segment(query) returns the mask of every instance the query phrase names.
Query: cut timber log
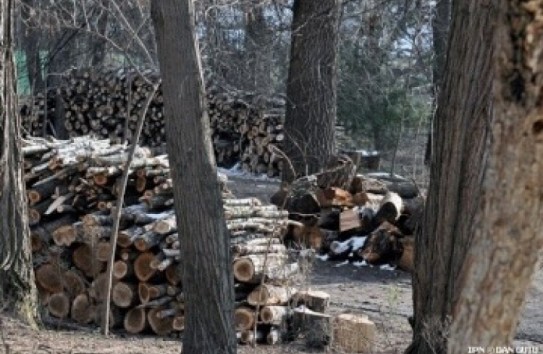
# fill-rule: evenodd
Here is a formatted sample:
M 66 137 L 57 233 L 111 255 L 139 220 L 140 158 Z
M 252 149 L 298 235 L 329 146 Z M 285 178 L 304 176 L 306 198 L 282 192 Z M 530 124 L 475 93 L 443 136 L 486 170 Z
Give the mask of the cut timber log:
M 64 287 L 63 284 L 64 284 L 62 279 L 63 271 L 58 265 L 50 264 L 45 264 L 36 269 L 36 279 L 38 286 L 50 293 L 58 293 L 62 291 Z
M 71 319 L 80 324 L 89 324 L 95 320 L 95 315 L 96 309 L 92 304 L 87 294 L 78 294 L 74 299 L 72 303 L 71 310 Z
M 330 343 L 332 332 L 332 319 L 330 315 L 312 311 L 306 308 L 296 308 L 293 313 L 293 330 L 304 335 L 306 347 L 314 348 L 318 348 L 322 349 Z
M 173 318 L 169 317 L 164 318 L 160 318 L 159 314 L 163 310 L 160 308 L 154 308 L 148 311 L 147 318 L 148 322 L 151 328 L 154 333 L 160 336 L 165 336 L 169 334 L 173 329 L 172 324 Z
M 400 217 L 403 206 L 403 202 L 401 197 L 396 193 L 392 192 L 388 192 L 385 196 L 381 202 L 379 209 L 375 216 L 375 222 L 380 225 L 382 222 L 387 221 L 391 223 L 395 223 L 398 219 Z
M 253 327 L 256 320 L 255 315 L 255 310 L 249 307 L 245 306 L 241 306 L 236 308 L 234 312 L 234 321 L 236 329 L 241 331 L 248 330 L 252 330 Z
M 69 315 L 70 311 L 70 301 L 68 296 L 64 292 L 61 292 L 50 295 L 47 307 L 50 314 L 55 317 L 60 318 L 65 318 Z
M 289 308 L 286 306 L 264 306 L 260 311 L 260 318 L 263 323 L 272 325 L 279 326 L 285 325 L 287 318 L 289 314 Z
M 355 353 L 373 353 L 374 349 L 376 330 L 375 324 L 364 315 L 340 314 L 333 319 L 334 326 L 333 345 L 334 349 L 344 352 Z
M 131 307 L 135 303 L 137 298 L 136 293 L 136 287 L 135 285 L 123 282 L 117 282 L 112 289 L 112 300 L 114 304 L 120 308 L 126 308 Z
M 294 306 L 304 305 L 308 308 L 313 311 L 325 313 L 328 308 L 330 300 L 330 295 L 326 292 L 315 290 L 303 290 L 296 293 L 293 298 L 293 302 Z
M 255 283 L 259 282 L 268 272 L 274 269 L 279 268 L 285 265 L 286 258 L 285 255 L 279 254 L 270 254 L 268 255 L 250 255 L 239 258 L 233 262 L 234 276 L 239 282 Z
M 292 288 L 268 284 L 264 284 L 259 286 L 250 293 L 247 298 L 247 302 L 252 306 L 263 305 L 267 306 L 272 305 L 283 305 L 287 304 L 290 298 L 296 293 L 296 289 Z
M 155 257 L 152 252 L 144 252 L 139 255 L 136 259 L 134 263 L 134 271 L 136 276 L 140 282 L 146 282 L 154 276 L 157 271 L 151 267 L 151 263 Z
M 131 308 L 125 315 L 123 322 L 123 326 L 125 330 L 129 333 L 133 334 L 137 334 L 143 332 L 147 325 L 147 314 L 145 309 L 141 308 Z

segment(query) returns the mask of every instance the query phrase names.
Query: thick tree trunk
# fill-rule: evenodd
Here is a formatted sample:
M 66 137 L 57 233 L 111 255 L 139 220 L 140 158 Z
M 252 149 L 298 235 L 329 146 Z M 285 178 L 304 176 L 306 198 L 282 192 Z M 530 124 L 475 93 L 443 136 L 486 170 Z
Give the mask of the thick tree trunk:
M 438 0 L 436 4 L 435 14 L 432 20 L 433 47 L 434 59 L 432 67 L 433 75 L 433 83 L 434 93 L 433 106 L 435 107 L 438 97 L 440 88 L 442 83 L 443 71 L 445 66 L 447 45 L 449 31 L 451 11 L 451 0 Z M 429 131 L 425 155 L 425 159 L 426 165 L 430 163 L 432 148 L 432 125 L 430 122 L 430 133 Z
M 297 175 L 305 175 L 318 172 L 331 155 L 335 154 L 336 96 L 339 6 L 337 0 L 324 0 L 320 1 L 306 0 L 294 0 L 293 14 L 291 52 L 287 90 L 287 104 L 285 130 L 286 137 L 285 144 L 285 151 Z M 290 182 L 294 176 L 287 162 L 283 171 L 283 179 Z
M 182 268 L 185 299 L 185 325 L 183 353 L 209 354 L 236 353 L 236 337 L 233 324 L 234 296 L 230 248 L 221 202 L 221 196 L 210 137 L 209 119 L 205 109 L 204 88 L 197 42 L 195 35 L 193 2 L 189 0 L 152 1 L 152 13 L 157 39 L 160 67 L 163 79 L 164 104 L 167 130 L 167 137 L 172 176 L 174 183 L 175 206 L 182 251 Z M 195 192 L 189 196 L 184 192 L 188 189 Z
M 31 260 L 30 233 L 27 224 L 25 196 L 25 190 L 22 173 L 22 158 L 20 142 L 20 119 L 17 112 L 17 104 L 15 90 L 15 70 L 13 58 L 13 12 L 14 0 L 6 0 L 1 2 L 0 9 L 0 40 L 2 44 L 0 48 L 0 187 L 0 244 L 0 303 L 3 308 L 11 308 L 27 322 L 34 325 L 37 319 L 37 295 L 35 287 Z
M 449 353 L 465 353 L 470 345 L 486 347 L 511 347 L 520 312 L 543 242 L 542 222 L 543 214 L 543 116 L 543 58 L 541 54 L 543 50 L 543 10 L 540 5 L 529 7 L 522 2 L 501 0 L 496 30 L 497 62 L 494 108 L 494 120 L 488 166 L 486 170 L 480 209 L 476 217 L 473 239 L 458 285 L 461 289 L 460 296 L 454 308 L 449 345 Z
M 441 353 L 446 350 L 447 330 L 453 305 L 459 289 L 457 279 L 472 239 L 471 229 L 473 218 L 479 207 L 479 198 L 486 157 L 485 153 L 487 134 L 491 120 L 491 89 L 493 73 L 492 59 L 493 22 L 492 0 L 456 0 L 453 6 L 453 16 L 450 41 L 443 79 L 442 93 L 439 98 L 435 124 L 436 132 L 436 150 L 432 157 L 430 183 L 426 208 L 421 230 L 416 235 L 415 273 L 413 278 L 414 298 L 414 337 L 408 353 Z

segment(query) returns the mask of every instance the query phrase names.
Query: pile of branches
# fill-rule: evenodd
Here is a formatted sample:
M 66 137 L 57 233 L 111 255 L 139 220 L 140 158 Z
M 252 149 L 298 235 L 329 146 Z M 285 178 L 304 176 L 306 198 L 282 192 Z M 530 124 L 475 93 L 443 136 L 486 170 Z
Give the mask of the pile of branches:
M 285 205 L 290 213 L 290 218 L 297 221 L 301 225 L 290 225 L 286 238 L 291 246 L 296 248 L 305 247 L 314 249 L 321 253 L 321 259 L 354 262 L 371 265 L 389 265 L 408 272 L 413 271 L 414 236 L 415 228 L 422 218 L 424 198 L 414 183 L 399 176 L 375 173 L 366 175 L 357 175 L 351 179 L 342 179 L 340 183 L 329 183 L 322 185 L 321 176 L 312 176 L 297 180 L 290 186 L 284 185 L 272 198 L 272 202 L 278 205 Z
M 33 99 L 22 106 L 23 125 L 28 136 L 42 136 L 49 134 L 61 138 L 75 137 L 91 134 L 100 138 L 109 138 L 113 143 L 131 142 L 138 118 L 144 113 L 149 95 L 153 95 L 147 110 L 140 141 L 141 145 L 165 151 L 166 133 L 163 110 L 163 93 L 160 86 L 155 93 L 152 82 L 158 82 L 158 76 L 151 72 L 138 72 L 131 70 L 123 70 L 100 72 L 90 69 L 79 69 L 66 74 L 60 87 L 36 94 Z M 214 148 L 218 166 L 229 168 L 240 162 L 242 169 L 252 173 L 265 174 L 271 177 L 279 175 L 282 168 L 282 160 L 268 148 L 272 145 L 280 147 L 284 138 L 283 130 L 284 118 L 284 100 L 275 98 L 266 98 L 255 94 L 222 87 L 209 81 L 207 89 L 207 110 L 210 118 Z
M 106 266 L 111 254 L 111 238 L 120 177 L 127 158 L 126 145 L 110 144 L 109 140 L 97 140 L 81 137 L 66 141 L 35 138 L 24 141 L 23 151 L 30 218 L 33 258 L 37 285 L 44 310 L 51 316 L 83 325 L 100 324 L 107 290 Z M 148 149 L 138 148 L 129 173 L 129 182 L 124 205 L 122 209 L 113 270 L 112 303 L 109 322 L 112 328 L 121 329 L 131 334 L 144 333 L 178 337 L 184 329 L 184 296 L 179 264 L 182 256 L 173 203 L 173 187 L 166 156 L 153 156 Z M 226 187 L 227 177 L 219 174 L 225 218 L 232 249 L 236 303 L 235 318 L 239 341 L 243 343 L 266 342 L 274 345 L 282 338 L 286 329 L 285 323 L 292 314 L 288 307 L 296 292 L 291 283 L 299 272 L 297 261 L 289 256 L 282 240 L 289 222 L 287 212 L 254 198 L 236 199 Z

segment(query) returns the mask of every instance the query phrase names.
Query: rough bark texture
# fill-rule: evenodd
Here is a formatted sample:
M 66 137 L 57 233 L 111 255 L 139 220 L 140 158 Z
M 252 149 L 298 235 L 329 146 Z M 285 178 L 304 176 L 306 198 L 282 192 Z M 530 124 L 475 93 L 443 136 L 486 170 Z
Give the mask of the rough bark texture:
M 481 204 L 475 223 L 473 242 L 468 253 L 459 283 L 462 290 L 454 308 L 449 345 L 449 353 L 466 353 L 469 346 L 494 347 L 511 346 L 517 325 L 521 308 L 543 244 L 543 100 L 543 56 L 543 9 L 540 1 L 509 1 L 501 0 L 500 5 L 499 20 L 496 28 L 497 64 L 495 84 L 494 115 L 488 164 L 485 174 Z
M 438 0 L 436 4 L 435 13 L 432 22 L 433 48 L 434 56 L 433 65 L 432 65 L 434 96 L 434 108 L 438 97 L 443 75 L 443 70 L 445 66 L 447 45 L 449 31 L 451 11 L 451 0 Z M 432 139 L 431 124 L 425 154 L 425 162 L 429 165 L 432 149 Z
M 273 54 L 270 50 L 274 39 L 273 32 L 266 21 L 265 10 L 264 6 L 258 6 L 258 0 L 247 4 L 246 17 L 245 54 L 247 69 L 247 89 L 251 91 L 263 94 L 271 94 L 273 85 L 272 75 L 272 60 Z
M 454 3 L 449 46 L 442 88 L 435 121 L 436 135 L 435 153 L 432 157 L 430 183 L 425 213 L 421 228 L 416 235 L 415 273 L 413 277 L 414 301 L 414 339 L 407 353 L 440 353 L 446 350 L 447 330 L 453 305 L 459 289 L 457 279 L 472 239 L 471 227 L 474 216 L 479 207 L 479 197 L 486 157 L 485 152 L 488 128 L 491 121 L 491 89 L 493 73 L 492 62 L 493 16 L 491 0 L 459 0 Z
M 21 16 L 20 20 L 22 23 L 22 30 L 24 31 L 24 35 L 22 39 L 22 46 L 24 50 L 26 59 L 26 71 L 31 90 L 35 92 L 43 90 L 44 86 L 44 82 L 41 67 L 41 63 L 39 43 L 40 35 L 32 18 L 31 10 L 35 5 L 34 0 L 23 0 L 21 3 Z
M 331 155 L 335 154 L 335 141 L 334 137 L 336 116 L 336 105 L 337 57 L 339 6 L 337 0 L 324 0 L 320 1 L 306 0 L 294 0 L 293 15 L 291 53 L 287 89 L 287 104 L 285 130 L 286 137 L 284 149 L 297 175 L 305 175 L 318 172 Z M 284 167 L 283 172 L 283 180 L 290 181 L 294 177 L 290 167 Z
M 22 158 L 20 142 L 20 121 L 17 111 L 17 106 L 15 90 L 15 71 L 13 57 L 13 0 L 1 1 L 0 8 L 0 140 L 0 214 L 0 279 L 0 307 L 13 309 L 23 320 L 34 325 L 37 318 L 37 295 L 35 287 L 31 260 L 30 233 L 27 224 L 25 196 L 25 190 L 22 174 Z
M 152 1 L 152 13 L 157 39 L 160 68 L 162 73 L 168 146 L 172 176 L 174 183 L 175 206 L 182 251 L 182 268 L 185 299 L 185 325 L 183 352 L 205 354 L 236 353 L 236 338 L 233 323 L 234 295 L 230 248 L 225 225 L 219 185 L 210 137 L 209 120 L 205 110 L 203 81 L 197 42 L 194 30 L 194 15 L 193 2 L 189 0 Z M 188 196 L 186 190 L 192 191 Z

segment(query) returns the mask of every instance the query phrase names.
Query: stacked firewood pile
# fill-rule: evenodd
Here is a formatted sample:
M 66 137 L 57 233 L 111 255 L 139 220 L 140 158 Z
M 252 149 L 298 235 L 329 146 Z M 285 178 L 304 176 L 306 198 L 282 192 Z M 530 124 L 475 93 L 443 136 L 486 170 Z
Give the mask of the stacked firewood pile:
M 100 323 L 103 304 L 106 294 L 106 265 L 111 253 L 110 243 L 118 184 L 126 157 L 126 146 L 111 144 L 106 140 L 94 140 L 82 137 L 67 141 L 33 138 L 24 142 L 25 169 L 36 280 L 42 302 L 49 315 L 62 319 L 69 319 L 83 325 Z M 139 148 L 132 165 L 124 206 L 121 211 L 120 228 L 113 268 L 112 309 L 110 313 L 110 325 L 115 328 L 122 328 L 129 333 L 153 332 L 158 335 L 178 336 L 184 327 L 184 294 L 178 269 L 181 255 L 173 204 L 173 191 L 166 156 L 152 156 L 147 149 Z M 236 305 L 235 316 L 240 342 L 247 343 L 262 341 L 273 344 L 279 341 L 285 329 L 284 323 L 291 312 L 287 308 L 295 291 L 291 284 L 298 272 L 298 263 L 289 256 L 282 240 L 288 224 L 288 212 L 279 210 L 275 205 L 266 205 L 254 198 L 237 199 L 226 188 L 226 177 L 220 174 L 226 223 L 230 234 L 235 282 Z
M 303 224 L 290 226 L 286 238 L 295 247 L 309 247 L 317 250 L 322 254 L 321 258 L 332 260 L 347 260 L 351 262 L 364 262 L 371 265 L 392 265 L 402 270 L 411 271 L 413 266 L 414 241 L 413 236 L 417 224 L 422 218 L 424 199 L 415 184 L 399 176 L 392 176 L 388 174 L 358 175 L 342 184 L 320 184 L 317 179 L 306 178 L 295 181 L 291 186 L 285 186 L 271 198 L 276 205 L 284 204 L 290 213 L 290 218 Z
M 145 80 L 139 73 L 129 70 L 110 71 L 99 73 L 89 69 L 73 71 L 67 74 L 61 87 L 37 94 L 32 102 L 22 106 L 21 111 L 25 130 L 29 136 L 41 136 L 48 134 L 63 138 L 81 136 L 91 134 L 101 138 L 107 138 L 116 143 L 132 140 L 132 135 L 139 117 L 143 114 L 148 97 L 154 91 L 151 82 L 157 82 L 156 74 L 144 72 Z M 283 140 L 284 104 L 283 99 L 267 98 L 209 83 L 207 90 L 207 104 L 213 133 L 212 137 L 218 166 L 230 168 L 238 162 L 245 171 L 272 176 L 278 175 L 282 168 L 282 162 L 268 147 L 272 145 L 280 146 Z M 166 132 L 163 113 L 163 94 L 160 87 L 151 100 L 147 110 L 140 145 L 164 150 Z

